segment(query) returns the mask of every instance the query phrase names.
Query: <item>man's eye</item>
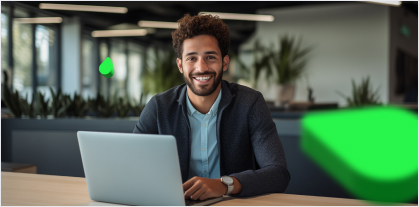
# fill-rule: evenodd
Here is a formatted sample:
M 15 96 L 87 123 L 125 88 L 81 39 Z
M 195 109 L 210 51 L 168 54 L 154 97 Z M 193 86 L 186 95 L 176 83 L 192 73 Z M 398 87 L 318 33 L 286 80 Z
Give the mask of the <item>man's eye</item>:
M 209 59 L 215 59 L 215 57 L 211 56 L 206 57 Z
M 187 58 L 187 60 L 193 60 L 194 58 L 195 57 L 191 57 Z

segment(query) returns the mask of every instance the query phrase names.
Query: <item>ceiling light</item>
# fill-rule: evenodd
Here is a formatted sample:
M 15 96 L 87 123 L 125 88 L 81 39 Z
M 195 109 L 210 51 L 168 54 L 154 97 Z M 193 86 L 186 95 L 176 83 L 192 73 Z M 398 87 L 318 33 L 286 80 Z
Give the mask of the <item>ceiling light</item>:
M 14 18 L 14 20 L 16 23 L 25 24 L 43 24 L 56 23 L 60 23 L 62 22 L 62 18 L 60 17 L 38 17 L 36 18 Z
M 40 9 L 62 10 L 80 11 L 95 12 L 117 13 L 127 13 L 128 9 L 125 7 L 120 7 L 100 6 L 81 5 L 63 4 L 57 4 L 41 3 L 39 6 Z
M 209 12 L 201 12 L 198 14 L 207 14 L 216 15 L 220 17 L 222 19 L 239 20 L 252 21 L 261 21 L 272 22 L 274 21 L 274 17 L 272 15 L 268 15 L 250 14 L 245 14 L 231 13 L 227 13 Z
M 160 28 L 177 29 L 178 27 L 178 23 L 176 22 L 169 22 L 151 21 L 139 21 L 138 24 L 138 26 L 143 27 Z
M 100 30 L 94 31 L 91 33 L 92 37 L 110 37 L 127 36 L 145 36 L 147 33 L 148 32 L 144 29 L 131 29 L 129 30 Z
M 122 30 L 137 29 L 144 29 L 142 28 L 135 24 L 127 23 L 122 23 L 120 24 L 114 25 L 107 28 L 105 29 L 112 30 Z M 154 28 L 144 28 L 146 31 L 147 29 L 147 34 L 152 34 L 156 32 L 156 29 Z
M 402 2 L 400 1 L 363 1 L 369 3 L 373 3 L 385 5 L 396 6 L 400 6 Z

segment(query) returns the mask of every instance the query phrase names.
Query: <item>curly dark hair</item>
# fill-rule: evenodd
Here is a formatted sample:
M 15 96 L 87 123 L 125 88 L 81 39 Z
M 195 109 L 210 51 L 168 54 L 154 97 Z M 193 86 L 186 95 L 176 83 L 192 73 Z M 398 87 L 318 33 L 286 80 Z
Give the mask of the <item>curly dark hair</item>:
M 213 36 L 217 39 L 221 54 L 224 58 L 228 53 L 229 48 L 230 44 L 230 33 L 229 29 L 225 23 L 217 16 L 213 16 L 208 14 L 201 14 L 193 17 L 186 13 L 183 18 L 182 18 L 177 21 L 179 25 L 177 29 L 172 32 L 173 46 L 177 56 L 177 58 L 182 59 L 183 45 L 184 40 L 192 38 L 199 35 L 209 35 Z

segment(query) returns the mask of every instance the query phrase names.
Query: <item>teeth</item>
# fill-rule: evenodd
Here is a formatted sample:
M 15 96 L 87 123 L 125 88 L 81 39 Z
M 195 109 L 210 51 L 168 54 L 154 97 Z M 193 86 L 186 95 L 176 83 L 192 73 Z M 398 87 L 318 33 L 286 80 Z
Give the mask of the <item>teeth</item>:
M 195 77 L 197 80 L 204 81 L 209 79 L 211 77 Z

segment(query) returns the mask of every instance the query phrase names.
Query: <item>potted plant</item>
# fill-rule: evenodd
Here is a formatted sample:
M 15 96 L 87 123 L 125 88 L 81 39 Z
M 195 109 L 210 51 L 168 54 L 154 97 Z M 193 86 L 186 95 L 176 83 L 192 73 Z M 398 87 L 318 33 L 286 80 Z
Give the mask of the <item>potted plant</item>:
M 261 45 L 259 40 L 255 40 L 253 48 L 251 51 L 253 57 L 253 61 L 251 65 L 248 66 L 241 61 L 234 53 L 231 53 L 232 59 L 235 59 L 243 72 L 246 80 L 250 81 L 250 86 L 251 84 L 252 88 L 256 88 L 257 86 L 258 80 L 260 76 L 262 71 L 268 69 L 268 67 L 270 56 L 269 51 L 262 45 Z M 268 76 L 265 77 L 268 78 Z
M 374 92 L 369 82 L 370 78 L 369 75 L 366 79 L 362 79 L 360 85 L 356 85 L 355 81 L 352 78 L 352 97 L 347 97 L 340 92 L 338 90 L 338 94 L 345 98 L 349 107 L 355 107 L 369 105 L 377 105 L 381 104 L 379 100 L 380 99 L 378 95 L 379 88 Z
M 20 119 L 23 113 L 21 107 L 21 102 L 22 104 L 21 98 L 18 91 L 15 91 L 13 94 L 7 85 L 6 84 L 2 84 L 2 99 L 4 102 L 6 106 L 14 116 L 15 117 Z
M 51 86 L 50 89 L 52 99 L 51 104 L 51 109 L 52 115 L 56 118 L 60 117 L 64 117 L 65 113 L 66 113 L 67 109 L 71 104 L 70 103 L 66 103 L 65 94 L 63 94 L 61 88 L 58 89 L 56 94 L 52 88 Z
M 292 37 L 286 35 L 279 38 L 279 50 L 275 52 L 271 46 L 270 51 L 270 61 L 268 65 L 267 77 L 273 77 L 267 80 L 273 81 L 276 84 L 277 92 L 275 103 L 274 102 L 275 106 L 285 106 L 290 103 L 294 98 L 296 85 L 295 87 L 295 81 L 302 77 L 303 73 L 304 73 L 307 60 L 306 59 L 307 54 L 311 51 L 311 47 L 301 49 L 301 38 L 298 42 Z
M 113 102 L 112 101 L 110 97 L 106 98 L 101 94 L 98 91 L 96 97 L 91 99 L 89 97 L 87 102 L 88 108 L 91 108 L 95 113 L 97 117 L 103 117 L 108 118 L 112 116 L 114 114 L 115 110 L 115 103 Z
M 146 94 L 156 94 L 161 93 L 171 88 L 179 85 L 185 82 L 184 81 L 181 73 L 180 73 L 176 64 L 176 56 L 174 51 L 170 50 L 160 55 L 156 48 L 155 50 L 154 66 L 149 66 L 152 64 L 148 64 L 141 76 L 143 91 Z

